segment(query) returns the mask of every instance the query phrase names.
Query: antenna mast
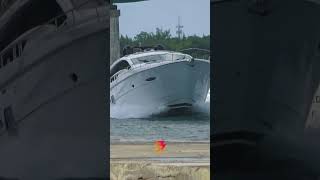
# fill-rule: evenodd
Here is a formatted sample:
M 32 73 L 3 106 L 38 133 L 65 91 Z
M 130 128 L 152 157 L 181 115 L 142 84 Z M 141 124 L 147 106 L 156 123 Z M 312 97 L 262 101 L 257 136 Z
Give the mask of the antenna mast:
M 181 36 L 183 32 L 182 31 L 183 26 L 181 24 L 180 20 L 180 16 L 178 16 L 178 25 L 176 26 L 177 30 L 176 32 L 178 36 L 179 39 L 181 39 Z

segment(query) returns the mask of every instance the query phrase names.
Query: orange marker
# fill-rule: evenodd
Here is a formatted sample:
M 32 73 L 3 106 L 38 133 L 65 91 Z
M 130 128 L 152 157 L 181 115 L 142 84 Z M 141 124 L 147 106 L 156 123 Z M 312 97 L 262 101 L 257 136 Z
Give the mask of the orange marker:
M 155 141 L 154 148 L 157 153 L 160 153 L 164 151 L 166 146 L 166 144 L 164 140 L 160 139 L 160 140 Z

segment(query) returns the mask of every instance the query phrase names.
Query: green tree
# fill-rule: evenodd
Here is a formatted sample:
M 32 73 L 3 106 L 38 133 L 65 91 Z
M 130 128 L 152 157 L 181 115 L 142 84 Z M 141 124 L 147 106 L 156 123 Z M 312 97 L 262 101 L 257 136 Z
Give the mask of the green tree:
M 143 46 L 155 46 L 160 44 L 164 46 L 167 50 L 178 51 L 185 49 L 191 48 L 210 49 L 210 35 L 204 35 L 201 37 L 196 35 L 188 36 L 187 37 L 184 33 L 181 39 L 172 36 L 170 30 L 164 30 L 160 28 L 156 28 L 155 34 L 154 32 L 148 32 L 142 31 L 138 34 L 131 38 L 130 37 L 121 35 L 120 38 L 120 46 L 122 50 L 125 46 L 139 46 L 140 44 Z M 198 57 L 207 59 L 210 55 L 206 52 L 197 51 L 193 52 L 189 52 L 187 53 L 195 57 Z

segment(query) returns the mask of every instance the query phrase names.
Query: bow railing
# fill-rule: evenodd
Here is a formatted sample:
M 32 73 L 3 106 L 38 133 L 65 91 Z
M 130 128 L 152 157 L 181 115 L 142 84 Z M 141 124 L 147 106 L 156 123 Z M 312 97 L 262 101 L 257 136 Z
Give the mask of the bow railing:
M 179 50 L 179 52 L 182 52 L 190 55 L 195 58 L 201 59 L 210 60 L 210 53 L 211 51 L 206 49 L 198 48 L 189 48 L 185 49 Z

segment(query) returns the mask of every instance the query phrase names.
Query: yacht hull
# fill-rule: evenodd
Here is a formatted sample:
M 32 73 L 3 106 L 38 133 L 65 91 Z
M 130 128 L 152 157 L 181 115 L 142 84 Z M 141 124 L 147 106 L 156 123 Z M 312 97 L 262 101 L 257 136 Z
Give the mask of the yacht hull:
M 16 126 L 9 129 L 5 127 L 1 130 L 0 143 L 0 176 L 11 178 L 26 179 L 53 179 L 76 178 L 106 178 L 108 169 L 106 165 L 107 155 L 107 112 L 106 79 L 108 39 L 108 25 L 104 22 L 96 22 L 89 25 L 58 32 L 46 38 L 32 51 L 22 59 L 18 60 L 7 68 L 17 68 L 17 73 L 10 80 L 0 85 L 5 92 L 0 95 L 0 103 L 1 119 L 5 119 L 3 110 L 9 107 Z M 42 53 L 45 48 L 47 53 Z
M 196 60 L 194 62 L 184 61 L 172 62 L 141 70 L 130 70 L 135 72 L 123 79 L 119 78 L 111 87 L 110 91 L 111 101 L 113 101 L 113 106 L 139 106 L 143 107 L 147 110 L 156 112 L 163 111 L 172 111 L 184 108 L 190 109 L 195 104 L 205 102 L 209 87 L 209 77 L 210 65 L 208 61 Z

